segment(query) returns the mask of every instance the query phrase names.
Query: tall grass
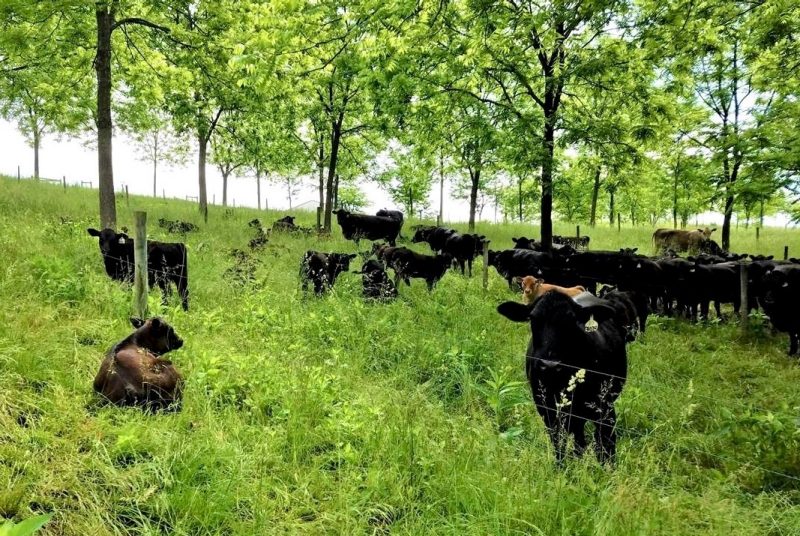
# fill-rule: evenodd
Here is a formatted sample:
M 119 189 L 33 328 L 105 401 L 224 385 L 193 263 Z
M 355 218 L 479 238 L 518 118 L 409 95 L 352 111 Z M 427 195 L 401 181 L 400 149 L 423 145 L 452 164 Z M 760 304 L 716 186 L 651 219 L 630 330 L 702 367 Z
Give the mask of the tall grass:
M 303 297 L 296 274 L 304 250 L 355 251 L 336 229 L 332 239 L 274 237 L 258 258 L 254 283 L 242 285 L 223 275 L 234 263 L 229 250 L 245 247 L 251 235 L 246 222 L 257 216 L 268 223 L 285 213 L 238 209 L 229 217 L 220 206 L 211 208 L 209 225 L 203 225 L 193 203 L 136 197 L 118 203 L 120 225 L 132 226 L 132 210 L 147 210 L 151 223 L 162 217 L 198 222 L 202 230 L 189 236 L 191 312 L 183 313 L 176 298 L 163 308 L 156 290 L 150 296 L 151 311 L 165 316 L 187 343 L 171 357 L 188 379 L 181 413 L 148 415 L 134 409 L 96 408 L 90 384 L 106 349 L 130 332 L 131 290 L 106 278 L 96 241 L 84 229 L 96 225 L 97 192 L 0 179 L 0 516 L 20 520 L 39 514 L 54 513 L 43 534 L 482 534 L 610 535 L 641 534 L 800 534 L 800 395 L 798 362 L 785 356 L 786 340 L 757 317 L 746 335 L 728 323 L 693 324 L 652 316 L 646 335 L 629 346 L 629 380 L 619 401 L 619 459 L 615 469 L 602 468 L 589 455 L 557 470 L 543 426 L 532 405 L 525 382 L 523 358 L 529 334 L 526 327 L 508 322 L 493 310 L 500 301 L 517 298 L 493 269 L 485 292 L 479 279 L 448 273 L 432 294 L 418 280 L 394 303 L 379 306 L 361 301 L 359 276 L 344 274 L 331 294 L 319 299 Z M 800 232 L 764 228 L 757 243 L 754 229 L 733 232 L 733 250 L 781 255 L 784 244 L 800 252 Z M 635 246 L 646 252 L 652 228 L 582 228 L 595 249 Z M 508 247 L 512 236 L 539 234 L 532 225 L 478 225 L 497 249 Z M 151 239 L 175 240 L 151 224 Z M 298 213 L 298 224 L 311 226 L 313 215 Z M 555 231 L 573 235 L 574 226 L 558 223 Z

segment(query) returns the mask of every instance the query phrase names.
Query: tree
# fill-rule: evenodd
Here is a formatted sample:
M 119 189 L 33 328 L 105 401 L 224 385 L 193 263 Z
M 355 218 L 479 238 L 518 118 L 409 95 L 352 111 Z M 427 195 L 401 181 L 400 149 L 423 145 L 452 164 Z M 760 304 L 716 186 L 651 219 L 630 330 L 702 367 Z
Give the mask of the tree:
M 427 208 L 429 195 L 432 187 L 431 178 L 434 164 L 421 151 L 407 148 L 400 148 L 390 151 L 389 156 L 391 162 L 388 168 L 378 175 L 377 182 L 389 192 L 394 202 L 404 207 L 406 213 L 412 216 L 417 211 L 423 208 Z
M 556 132 L 561 122 L 566 93 L 577 83 L 590 83 L 597 73 L 619 67 L 611 62 L 607 53 L 610 45 L 618 46 L 622 39 L 598 39 L 619 27 L 612 22 L 623 15 L 627 2 L 616 0 L 585 2 L 578 0 L 561 0 L 544 4 L 526 0 L 514 0 L 507 2 L 464 2 L 452 3 L 445 22 L 451 30 L 437 42 L 443 56 L 449 54 L 454 58 L 448 64 L 455 64 L 447 90 L 463 94 L 494 108 L 497 113 L 513 123 L 515 132 L 522 134 L 518 142 L 522 144 L 536 144 L 540 149 L 539 157 L 528 165 L 540 167 L 541 194 L 541 239 L 544 247 L 550 249 L 552 241 L 553 175 L 555 167 Z M 475 92 L 477 78 L 487 85 L 482 92 Z

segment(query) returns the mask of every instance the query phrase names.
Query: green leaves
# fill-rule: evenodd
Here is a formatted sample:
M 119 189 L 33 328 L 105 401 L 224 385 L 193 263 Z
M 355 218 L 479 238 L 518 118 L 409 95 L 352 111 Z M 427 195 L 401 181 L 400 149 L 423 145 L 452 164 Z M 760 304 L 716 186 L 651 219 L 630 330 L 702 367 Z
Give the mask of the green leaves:
M 29 518 L 19 523 L 15 524 L 11 521 L 7 521 L 0 526 L 0 536 L 29 536 L 34 534 L 47 523 L 49 522 L 53 515 L 42 515 Z

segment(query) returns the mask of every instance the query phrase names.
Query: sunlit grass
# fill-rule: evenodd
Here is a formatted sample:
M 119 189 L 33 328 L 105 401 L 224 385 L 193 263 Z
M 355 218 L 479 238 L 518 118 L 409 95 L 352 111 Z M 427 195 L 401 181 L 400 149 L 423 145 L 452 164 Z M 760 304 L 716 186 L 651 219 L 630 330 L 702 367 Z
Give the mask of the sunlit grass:
M 153 224 L 160 217 L 196 222 L 202 230 L 186 237 L 190 258 L 191 312 L 182 312 L 176 299 L 163 309 L 156 291 L 151 292 L 151 309 L 171 321 L 187 345 L 170 356 L 187 378 L 183 412 L 150 416 L 133 409 L 93 408 L 92 379 L 107 348 L 130 332 L 131 291 L 105 277 L 97 243 L 84 229 L 96 225 L 97 191 L 1 180 L 0 197 L 0 517 L 28 518 L 35 514 L 55 514 L 44 534 L 492 534 L 776 534 L 800 534 L 799 364 L 785 355 L 786 339 L 756 318 L 748 335 L 728 324 L 691 325 L 677 320 L 652 317 L 646 335 L 629 346 L 629 379 L 619 403 L 619 462 L 614 470 L 602 468 L 589 456 L 556 470 L 544 429 L 527 393 L 523 359 L 529 329 L 502 319 L 493 309 L 500 301 L 517 298 L 492 268 L 486 292 L 478 275 L 469 280 L 450 272 L 430 295 L 421 281 L 400 288 L 401 298 L 388 305 L 366 304 L 360 297 L 360 277 L 345 273 L 330 296 L 303 298 L 296 275 L 305 250 L 356 251 L 336 230 L 332 239 L 275 237 L 259 256 L 254 284 L 242 287 L 222 275 L 234 262 L 229 250 L 246 247 L 251 234 L 246 222 L 258 215 L 266 225 L 285 213 L 238 209 L 228 218 L 221 207 L 212 207 L 208 226 L 203 224 L 193 203 L 136 197 L 118 203 L 120 225 L 132 226 L 132 210 L 147 210 L 152 239 L 175 240 Z M 800 253 L 800 232 L 763 228 L 758 243 L 753 229 L 733 230 L 733 250 L 781 255 L 785 244 Z M 582 226 L 596 250 L 635 246 L 649 253 L 651 227 Z M 493 250 L 511 246 L 511 236 L 538 236 L 535 226 L 480 224 L 478 230 L 490 238 Z M 298 212 L 298 224 L 311 226 L 315 215 Z M 557 223 L 555 232 L 574 234 L 574 224 Z

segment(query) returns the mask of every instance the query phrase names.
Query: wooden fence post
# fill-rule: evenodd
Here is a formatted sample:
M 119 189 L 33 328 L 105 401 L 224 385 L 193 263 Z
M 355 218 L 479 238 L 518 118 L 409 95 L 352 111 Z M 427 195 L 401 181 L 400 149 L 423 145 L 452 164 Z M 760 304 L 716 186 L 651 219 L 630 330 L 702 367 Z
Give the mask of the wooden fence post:
M 322 207 L 318 205 L 317 210 L 317 229 L 320 230 L 322 229 Z
M 576 238 L 580 239 L 580 225 L 576 225 Z
M 488 289 L 488 278 L 489 270 L 488 272 L 489 264 L 489 248 L 490 240 L 484 240 L 483 243 L 483 289 L 486 290 Z
M 215 194 L 212 194 L 212 205 L 215 205 Z
M 749 320 L 748 311 L 748 265 L 743 262 L 740 265 L 740 312 L 741 326 L 743 330 L 747 329 Z
M 21 179 L 21 172 L 19 164 L 17 170 L 17 176 L 19 182 Z
M 760 227 L 756 226 L 756 239 L 758 242 L 759 238 L 760 232 Z
M 147 257 L 147 237 L 146 228 L 147 216 L 146 212 L 140 211 L 134 212 L 135 220 L 135 230 L 134 253 L 135 268 L 134 281 L 134 310 L 136 315 L 141 319 L 145 319 L 147 315 L 148 279 L 147 268 L 148 264 Z
M 162 188 L 162 199 L 165 199 L 165 190 L 166 189 Z
M 63 175 L 62 178 L 62 184 L 65 191 L 66 191 L 66 187 L 67 188 L 65 175 Z
M 786 245 L 784 247 L 784 259 L 782 260 L 788 260 L 789 254 L 789 247 L 790 246 Z
M 265 197 L 265 210 L 269 210 L 268 201 L 268 197 Z
M 127 184 L 125 185 L 125 189 L 126 201 L 127 207 L 130 207 L 129 196 L 129 188 Z
M 621 230 L 621 215 L 619 212 L 617 215 L 618 228 L 618 232 L 622 231 Z

